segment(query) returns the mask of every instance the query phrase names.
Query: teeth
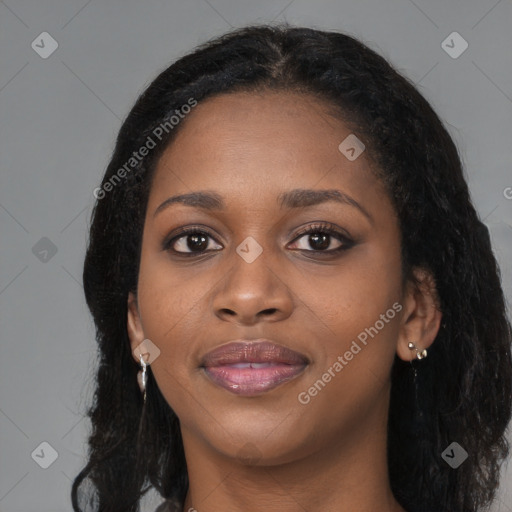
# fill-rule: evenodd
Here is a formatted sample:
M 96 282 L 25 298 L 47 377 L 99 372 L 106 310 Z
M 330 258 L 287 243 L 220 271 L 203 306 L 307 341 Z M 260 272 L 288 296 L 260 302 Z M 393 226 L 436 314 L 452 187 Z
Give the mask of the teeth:
M 234 368 L 244 369 L 245 368 L 254 368 L 254 369 L 270 367 L 275 365 L 272 363 L 251 363 L 245 362 L 247 363 L 239 363 L 228 365 Z

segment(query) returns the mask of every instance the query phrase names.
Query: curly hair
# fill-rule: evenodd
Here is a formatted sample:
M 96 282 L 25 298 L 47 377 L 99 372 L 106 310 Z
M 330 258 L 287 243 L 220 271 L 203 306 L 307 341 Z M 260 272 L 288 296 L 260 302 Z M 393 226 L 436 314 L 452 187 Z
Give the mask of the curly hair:
M 392 367 L 387 449 L 391 488 L 398 502 L 407 510 L 422 512 L 477 512 L 491 503 L 498 488 L 500 467 L 510 452 L 505 433 L 511 417 L 512 397 L 511 326 L 509 322 L 497 264 L 486 226 L 482 223 L 472 203 L 456 146 L 434 110 L 409 79 L 401 75 L 383 58 L 360 41 L 343 33 L 282 25 L 243 27 L 203 44 L 168 67 L 142 93 L 120 128 L 116 145 L 102 182 L 103 188 L 156 128 L 192 98 L 199 102 L 224 92 L 272 90 L 305 92 L 328 102 L 367 144 L 367 154 L 377 165 L 375 171 L 386 187 L 400 222 L 403 275 L 412 280 L 414 267 L 426 269 L 434 276 L 443 323 L 425 361 L 404 362 L 396 356 Z M 141 497 L 153 486 L 164 498 L 182 505 L 188 488 L 188 477 L 178 418 L 163 397 L 149 367 L 146 404 L 142 400 L 136 377 L 139 367 L 132 357 L 126 324 L 128 292 L 136 292 L 144 217 L 152 178 L 158 159 L 187 119 L 159 139 L 155 148 L 94 204 L 83 274 L 85 297 L 95 323 L 100 361 L 93 403 L 87 412 L 91 420 L 87 464 L 74 480 L 71 493 L 74 512 L 82 512 L 90 502 L 103 512 L 138 511 Z M 454 440 L 468 452 L 468 459 L 455 471 L 440 456 Z

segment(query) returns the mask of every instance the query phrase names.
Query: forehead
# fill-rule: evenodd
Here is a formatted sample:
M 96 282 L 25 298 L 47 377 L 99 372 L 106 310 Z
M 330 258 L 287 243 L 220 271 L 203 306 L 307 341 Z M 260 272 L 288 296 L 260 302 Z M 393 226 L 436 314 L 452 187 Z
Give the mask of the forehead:
M 207 189 L 216 190 L 228 196 L 267 198 L 275 202 L 275 196 L 287 188 L 343 188 L 345 192 L 356 195 L 379 185 L 364 152 L 352 162 L 339 150 L 340 143 L 353 135 L 348 125 L 334 115 L 332 106 L 308 94 L 269 91 L 261 93 L 239 93 L 225 94 L 204 100 L 182 121 L 183 125 L 158 162 L 150 195 L 150 205 L 163 200 L 169 195 Z

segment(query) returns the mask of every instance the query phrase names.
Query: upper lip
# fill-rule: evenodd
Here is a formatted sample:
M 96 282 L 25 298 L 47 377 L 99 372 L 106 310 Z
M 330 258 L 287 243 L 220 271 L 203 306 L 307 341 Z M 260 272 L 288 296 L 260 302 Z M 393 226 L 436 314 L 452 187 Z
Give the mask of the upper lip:
M 284 364 L 303 365 L 309 363 L 308 357 L 289 348 L 266 339 L 258 339 L 256 340 L 234 340 L 218 347 L 207 353 L 203 358 L 201 362 L 201 367 L 216 366 L 243 363 L 263 363 L 267 362 Z

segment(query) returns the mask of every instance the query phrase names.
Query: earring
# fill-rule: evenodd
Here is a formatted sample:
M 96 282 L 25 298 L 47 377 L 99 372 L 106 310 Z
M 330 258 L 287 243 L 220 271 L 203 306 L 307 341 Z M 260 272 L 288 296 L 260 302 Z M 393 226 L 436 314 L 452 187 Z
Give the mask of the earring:
M 416 358 L 419 359 L 419 360 L 424 358 L 427 357 L 427 350 L 425 349 L 421 351 L 420 350 L 416 348 L 416 346 L 413 342 L 409 342 L 408 344 L 408 348 L 416 351 Z
M 142 368 L 143 369 L 138 371 L 137 377 L 140 389 L 143 394 L 144 403 L 146 400 L 146 386 L 147 378 L 146 371 L 147 365 L 144 359 L 142 354 L 140 354 L 140 361 Z

